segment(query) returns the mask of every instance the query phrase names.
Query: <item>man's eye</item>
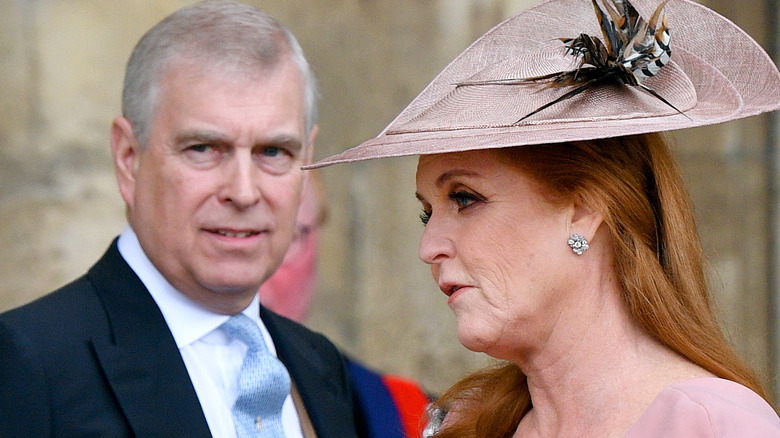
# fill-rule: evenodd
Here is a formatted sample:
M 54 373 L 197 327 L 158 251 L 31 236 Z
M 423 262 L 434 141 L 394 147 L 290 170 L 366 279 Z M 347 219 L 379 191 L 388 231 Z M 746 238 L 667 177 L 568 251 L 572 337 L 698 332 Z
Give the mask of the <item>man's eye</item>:
M 195 152 L 201 153 L 209 151 L 211 148 L 211 146 L 207 144 L 198 144 L 187 147 L 189 150 Z
M 193 163 L 199 165 L 216 164 L 221 158 L 221 149 L 215 145 L 204 143 L 202 144 L 194 144 L 187 146 L 183 151 L 184 156 Z
M 282 149 L 278 147 L 268 147 L 264 149 L 263 148 L 262 154 L 267 157 L 276 157 L 283 153 Z
M 286 147 L 280 146 L 271 146 L 269 145 L 253 152 L 255 155 L 255 159 L 260 167 L 273 174 L 281 174 L 289 171 L 296 162 L 297 157 L 296 154 Z
M 466 208 L 480 199 L 477 196 L 468 192 L 454 192 L 449 194 L 449 198 L 454 201 L 457 205 L 459 210 Z

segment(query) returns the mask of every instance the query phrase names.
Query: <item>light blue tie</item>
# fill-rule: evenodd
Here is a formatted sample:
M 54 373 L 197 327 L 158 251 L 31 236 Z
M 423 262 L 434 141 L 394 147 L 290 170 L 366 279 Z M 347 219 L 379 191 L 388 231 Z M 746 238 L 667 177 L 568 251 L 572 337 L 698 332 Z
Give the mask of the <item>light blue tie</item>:
M 238 438 L 254 437 L 271 438 L 285 437 L 281 420 L 281 410 L 283 403 L 290 391 L 290 376 L 281 361 L 269 352 L 258 324 L 245 315 L 239 314 L 232 317 L 220 327 L 233 338 L 240 340 L 249 347 L 241 368 L 238 396 L 232 410 Z

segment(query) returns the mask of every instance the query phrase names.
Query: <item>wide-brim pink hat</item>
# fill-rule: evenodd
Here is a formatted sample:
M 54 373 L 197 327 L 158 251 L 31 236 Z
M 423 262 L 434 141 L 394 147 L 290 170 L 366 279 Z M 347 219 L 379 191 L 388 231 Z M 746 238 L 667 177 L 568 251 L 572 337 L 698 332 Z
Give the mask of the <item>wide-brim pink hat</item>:
M 594 87 L 521 120 L 525 116 L 567 92 L 568 88 L 547 88 L 539 84 L 496 85 L 494 81 L 533 77 L 574 69 L 577 64 L 575 56 L 566 53 L 561 38 L 574 38 L 583 33 L 603 39 L 592 0 L 547 0 L 502 22 L 477 40 L 443 70 L 378 136 L 355 147 L 312 164 L 309 168 L 370 159 L 584 140 L 681 129 L 735 120 L 780 108 L 780 74 L 771 58 L 752 38 L 728 19 L 701 5 L 688 0 L 669 0 L 663 8 L 669 28 L 671 58 L 657 73 L 641 82 L 669 102 L 663 101 L 636 86 L 620 84 Z M 646 21 L 652 16 L 661 0 L 632 0 L 632 4 Z M 461 85 L 487 82 L 491 85 L 465 86 Z

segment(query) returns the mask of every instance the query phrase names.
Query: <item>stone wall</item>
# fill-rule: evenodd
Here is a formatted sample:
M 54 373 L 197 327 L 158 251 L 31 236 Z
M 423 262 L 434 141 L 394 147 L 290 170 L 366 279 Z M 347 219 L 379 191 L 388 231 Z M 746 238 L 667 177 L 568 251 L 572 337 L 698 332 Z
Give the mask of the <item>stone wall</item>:
M 108 140 L 111 119 L 118 114 L 123 68 L 131 49 L 142 33 L 167 14 L 191 1 L 0 0 L 0 189 L 0 311 L 27 302 L 80 275 L 99 257 L 124 224 L 124 213 L 111 168 Z M 453 317 L 424 264 L 417 259 L 417 245 L 421 233 L 412 177 L 417 161 L 410 157 L 322 169 L 331 203 L 329 219 L 323 233 L 320 290 L 309 325 L 325 333 L 350 354 L 381 370 L 417 377 L 432 391 L 439 392 L 467 371 L 485 363 L 485 357 L 467 352 L 457 342 Z M 252 2 L 279 18 L 298 36 L 320 80 L 322 90 L 320 130 L 316 156 L 325 157 L 376 135 L 448 62 L 478 36 L 504 18 L 536 1 L 530 0 L 301 0 Z M 676 150 L 693 195 L 710 264 L 709 270 L 726 330 L 738 349 L 767 376 L 774 372 L 769 341 L 770 326 L 767 243 L 772 236 L 767 216 L 769 197 L 765 136 L 767 117 L 684 133 Z M 763 0 L 713 0 L 709 5 L 732 19 L 767 46 L 769 24 Z

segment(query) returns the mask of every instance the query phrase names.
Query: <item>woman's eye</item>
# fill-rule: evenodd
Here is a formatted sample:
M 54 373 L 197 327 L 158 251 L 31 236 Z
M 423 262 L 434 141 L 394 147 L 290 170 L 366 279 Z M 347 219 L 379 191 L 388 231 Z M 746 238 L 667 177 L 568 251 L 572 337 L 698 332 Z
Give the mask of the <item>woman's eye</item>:
M 431 212 L 429 211 L 423 210 L 419 217 L 423 225 L 427 225 L 431 217 Z
M 479 200 L 477 196 L 471 193 L 462 191 L 460 192 L 454 192 L 449 194 L 449 198 L 454 201 L 458 205 L 458 211 L 468 207 L 475 202 Z

